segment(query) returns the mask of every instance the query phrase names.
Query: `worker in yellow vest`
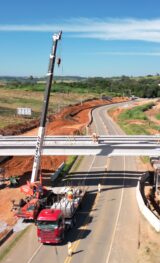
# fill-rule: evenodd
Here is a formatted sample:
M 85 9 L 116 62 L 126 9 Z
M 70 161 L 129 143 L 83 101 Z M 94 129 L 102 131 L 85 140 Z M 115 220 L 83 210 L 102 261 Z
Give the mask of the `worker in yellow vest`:
M 69 201 L 72 201 L 73 199 L 73 190 L 71 189 L 69 189 L 67 193 L 67 197 Z

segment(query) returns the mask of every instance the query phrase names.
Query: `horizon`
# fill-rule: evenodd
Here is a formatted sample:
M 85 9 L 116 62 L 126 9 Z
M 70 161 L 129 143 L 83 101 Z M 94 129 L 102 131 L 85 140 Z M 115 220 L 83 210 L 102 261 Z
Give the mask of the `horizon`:
M 99 75 L 92 76 L 72 75 L 54 75 L 53 79 L 54 81 L 54 78 L 84 78 L 86 79 L 91 78 L 120 78 L 124 77 L 131 78 L 139 78 L 156 77 L 160 77 L 160 74 L 158 73 L 154 74 L 140 75 L 121 75 L 105 76 L 97 76 Z M 28 75 L 0 75 L 0 78 L 24 78 L 29 79 L 31 76 L 36 79 L 47 78 L 47 76 L 45 75 L 40 76 Z

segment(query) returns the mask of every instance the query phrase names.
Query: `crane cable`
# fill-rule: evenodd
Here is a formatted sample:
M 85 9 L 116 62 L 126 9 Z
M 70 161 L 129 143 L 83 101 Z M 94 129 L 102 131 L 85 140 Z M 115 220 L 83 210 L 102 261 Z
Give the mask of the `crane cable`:
M 62 51 L 62 41 L 60 41 L 59 48 L 58 52 L 57 61 L 58 68 L 60 68 L 60 76 L 64 75 L 63 74 L 63 66 Z

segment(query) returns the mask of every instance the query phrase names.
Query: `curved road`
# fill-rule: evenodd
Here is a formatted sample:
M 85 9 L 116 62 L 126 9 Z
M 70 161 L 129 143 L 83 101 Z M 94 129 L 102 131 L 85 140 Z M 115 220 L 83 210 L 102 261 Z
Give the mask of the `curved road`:
M 37 240 L 35 226 L 31 225 L 27 231 L 20 240 L 8 254 L 2 262 L 9 262 L 34 263 L 43 262 L 48 263 L 52 262 L 59 263 L 63 262 L 67 263 L 72 262 L 76 263 L 80 262 L 93 263 L 131 263 L 137 262 L 137 257 L 139 241 L 139 214 L 135 194 L 135 188 L 140 175 L 137 171 L 135 158 L 119 157 L 108 158 L 101 156 L 90 156 L 83 158 L 76 172 L 73 168 L 69 175 L 68 175 L 73 184 L 85 182 L 89 186 L 85 201 L 82 208 L 77 215 L 77 226 L 67 233 L 64 244 L 56 246 L 41 245 Z M 99 134 L 121 134 L 123 133 L 107 114 L 106 110 L 112 106 L 104 106 L 93 111 L 94 122 L 92 129 Z M 67 256 L 67 244 L 68 240 L 72 242 L 73 254 L 72 258 Z M 102 183 L 102 192 L 97 195 L 97 187 L 98 183 Z

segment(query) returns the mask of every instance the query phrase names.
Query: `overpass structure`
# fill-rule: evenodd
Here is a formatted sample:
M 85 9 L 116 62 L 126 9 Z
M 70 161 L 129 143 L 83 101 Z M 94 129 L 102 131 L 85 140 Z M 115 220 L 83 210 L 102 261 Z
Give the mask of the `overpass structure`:
M 156 157 L 160 155 L 160 135 L 140 135 L 136 136 L 120 135 L 100 135 L 95 142 L 91 136 L 45 136 L 42 148 L 42 155 L 54 156 L 67 155 L 89 155 L 114 156 L 154 156 Z M 0 156 L 34 156 L 35 152 L 37 137 L 31 136 L 0 136 Z

